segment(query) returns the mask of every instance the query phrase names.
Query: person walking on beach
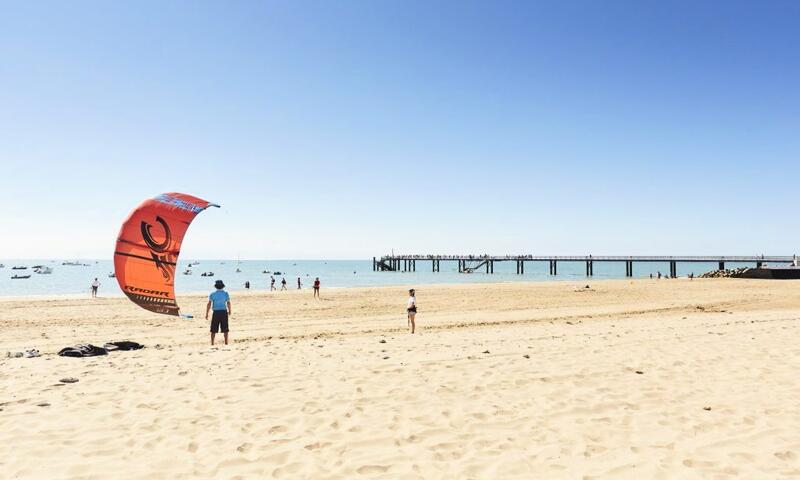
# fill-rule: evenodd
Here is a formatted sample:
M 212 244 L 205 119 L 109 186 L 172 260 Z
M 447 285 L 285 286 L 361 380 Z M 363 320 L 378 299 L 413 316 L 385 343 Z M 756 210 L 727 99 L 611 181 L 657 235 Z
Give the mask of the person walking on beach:
M 211 345 L 214 346 L 216 333 L 220 331 L 224 334 L 224 343 L 228 346 L 229 334 L 229 326 L 228 321 L 231 314 L 231 304 L 229 294 L 224 290 L 225 286 L 222 280 L 217 280 L 214 285 L 216 290 L 209 295 L 209 300 L 207 304 L 206 315 L 208 321 L 209 311 L 213 309 L 210 330 Z
M 272 275 L 270 278 L 270 291 L 274 291 L 276 290 L 275 285 L 275 279 Z
M 409 289 L 409 298 L 407 303 L 407 307 L 408 323 L 411 329 L 411 334 L 415 334 L 415 317 L 417 313 L 416 298 L 414 289 Z
M 100 283 L 97 278 L 95 278 L 91 285 L 91 294 L 92 298 L 96 298 Z
M 313 285 L 313 297 L 317 299 L 319 299 L 320 282 L 319 277 L 316 277 L 314 282 Z
M 297 280 L 297 288 L 298 290 L 302 289 L 302 286 L 301 279 L 298 275 Z
M 287 283 L 285 277 L 282 277 L 281 286 L 281 291 L 287 290 Z

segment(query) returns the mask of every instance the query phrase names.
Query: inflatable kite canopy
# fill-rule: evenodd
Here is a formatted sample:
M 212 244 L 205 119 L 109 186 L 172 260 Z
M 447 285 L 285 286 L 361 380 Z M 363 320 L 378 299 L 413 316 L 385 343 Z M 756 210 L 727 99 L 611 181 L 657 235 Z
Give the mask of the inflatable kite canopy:
M 166 193 L 145 201 L 132 212 L 122 225 L 117 241 L 114 256 L 115 274 L 120 287 L 129 299 L 143 308 L 156 313 L 179 316 L 180 312 L 175 298 L 174 287 L 175 272 L 181 245 L 186 231 L 196 215 L 210 206 L 219 207 L 204 200 L 183 193 Z

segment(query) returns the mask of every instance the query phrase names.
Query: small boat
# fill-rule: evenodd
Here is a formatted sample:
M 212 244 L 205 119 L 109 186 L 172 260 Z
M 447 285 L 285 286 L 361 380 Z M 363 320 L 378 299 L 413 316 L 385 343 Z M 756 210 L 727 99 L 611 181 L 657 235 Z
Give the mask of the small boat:
M 272 273 L 272 272 L 268 270 L 265 270 L 261 272 L 264 274 L 268 274 Z
M 214 272 L 205 272 L 201 274 L 201 276 L 206 277 L 212 277 L 214 276 Z
M 275 270 L 274 275 L 282 275 L 282 272 L 278 271 L 276 271 Z
M 12 270 L 25 270 L 29 267 L 25 266 L 16 266 L 12 267 Z
M 191 275 L 192 273 L 192 271 L 188 268 L 183 271 L 183 275 Z
M 237 268 L 236 271 L 236 273 L 241 273 L 241 269 Z
M 34 267 L 34 272 L 38 274 L 52 274 L 53 270 L 51 267 L 42 266 L 38 266 L 38 268 Z
M 116 278 L 115 272 L 112 272 L 108 274 L 108 277 L 111 278 Z
M 66 262 L 62 262 L 62 265 L 65 266 L 90 266 L 89 264 L 85 264 L 78 262 L 64 261 Z
M 28 279 L 32 276 L 30 275 L 15 275 L 10 278 L 12 279 Z
M 31 268 L 35 270 L 38 269 L 42 268 L 44 266 L 42 265 L 35 265 L 31 267 Z

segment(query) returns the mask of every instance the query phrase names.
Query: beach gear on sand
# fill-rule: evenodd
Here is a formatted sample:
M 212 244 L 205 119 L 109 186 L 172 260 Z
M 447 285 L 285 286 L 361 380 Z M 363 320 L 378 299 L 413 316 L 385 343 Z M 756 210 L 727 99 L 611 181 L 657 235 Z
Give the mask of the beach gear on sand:
M 120 287 L 130 300 L 143 308 L 156 313 L 179 316 L 180 312 L 174 293 L 174 282 L 176 266 L 182 241 L 187 229 L 197 214 L 212 206 L 219 206 L 189 195 L 180 193 L 166 193 L 145 201 L 133 210 L 120 229 L 114 255 L 115 273 Z
M 36 349 L 31 349 L 24 352 L 10 352 L 10 351 L 6 353 L 7 358 L 33 358 L 41 356 L 40 352 Z
M 79 345 L 64 348 L 58 352 L 58 356 L 73 357 L 90 357 L 94 356 L 107 355 L 107 351 L 105 348 L 99 347 L 89 344 L 79 344 Z
M 100 347 L 90 344 L 81 344 L 71 347 L 66 347 L 58 352 L 58 356 L 73 357 L 89 357 L 102 355 L 106 355 L 111 351 L 121 350 L 124 351 L 141 349 L 145 347 L 139 343 L 128 341 L 118 341 L 114 342 L 109 342 Z
M 116 342 L 109 342 L 103 345 L 108 352 L 118 350 L 124 351 L 143 349 L 145 346 L 135 342 L 129 341 L 118 341 Z

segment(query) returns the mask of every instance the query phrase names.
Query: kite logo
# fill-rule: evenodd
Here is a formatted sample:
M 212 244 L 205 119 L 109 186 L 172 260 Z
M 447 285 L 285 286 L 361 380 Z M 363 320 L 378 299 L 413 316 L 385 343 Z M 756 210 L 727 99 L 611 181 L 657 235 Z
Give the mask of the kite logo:
M 172 274 L 167 264 L 173 263 L 169 253 L 164 253 L 168 248 L 172 240 L 172 236 L 169 226 L 162 217 L 156 216 L 155 221 L 161 225 L 164 231 L 164 239 L 160 244 L 155 240 L 151 233 L 152 225 L 143 220 L 141 223 L 141 232 L 143 240 L 151 250 L 151 256 L 156 266 L 160 271 L 165 279 L 170 279 Z
M 205 208 L 183 199 L 176 198 L 166 194 L 163 194 L 156 197 L 155 196 L 155 200 L 179 209 L 185 210 L 194 214 L 200 213 Z
M 159 296 L 169 297 L 169 292 L 163 291 L 154 290 L 146 289 L 130 286 L 125 286 L 125 290 L 135 293 L 150 295 L 161 295 Z
M 157 243 L 154 239 L 150 232 L 152 225 L 143 220 L 141 223 L 141 232 L 145 242 L 150 249 L 156 252 L 165 252 L 171 241 L 171 232 L 167 223 L 160 216 L 156 216 L 156 222 L 162 225 L 164 230 L 165 238 L 162 243 Z

